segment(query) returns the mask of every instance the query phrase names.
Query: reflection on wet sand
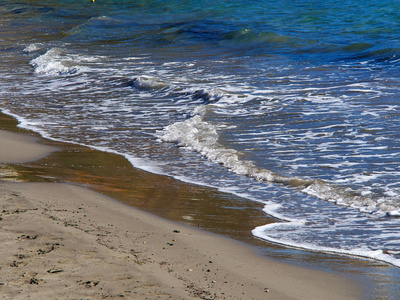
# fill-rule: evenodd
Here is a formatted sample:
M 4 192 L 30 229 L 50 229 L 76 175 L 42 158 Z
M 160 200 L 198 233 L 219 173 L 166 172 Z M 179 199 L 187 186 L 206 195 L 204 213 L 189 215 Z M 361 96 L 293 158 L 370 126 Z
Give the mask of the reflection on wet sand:
M 262 204 L 254 202 L 210 188 L 184 183 L 169 177 L 154 174 L 133 168 L 129 162 L 122 156 L 95 150 L 80 146 L 50 141 L 42 141 L 46 144 L 58 147 L 61 151 L 54 152 L 39 161 L 29 163 L 9 165 L 5 169 L 10 174 L 9 179 L 13 180 L 35 182 L 70 182 L 90 188 L 124 203 L 167 219 L 180 222 L 257 246 L 260 252 L 271 258 L 282 259 L 287 262 L 343 272 L 350 274 L 365 274 L 367 269 L 370 276 L 377 275 L 378 293 L 384 295 L 388 293 L 386 289 L 390 279 L 391 267 L 378 262 L 355 259 L 351 257 L 341 256 L 325 253 L 310 252 L 288 248 L 258 240 L 251 235 L 251 230 L 260 225 L 278 221 L 262 213 Z M 0 115 L 0 129 L 25 133 L 22 129 L 16 128 L 17 122 L 9 116 Z M 382 274 L 382 268 L 387 269 L 387 281 Z

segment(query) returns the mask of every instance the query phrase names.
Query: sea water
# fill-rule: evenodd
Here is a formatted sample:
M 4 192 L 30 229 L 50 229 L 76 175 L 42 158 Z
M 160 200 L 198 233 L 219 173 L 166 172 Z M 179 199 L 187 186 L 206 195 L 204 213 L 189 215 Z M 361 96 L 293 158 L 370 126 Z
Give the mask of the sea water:
M 0 5 L 0 110 L 18 118 L 22 126 L 36 131 L 48 138 L 76 143 L 124 155 L 135 167 L 194 183 L 213 187 L 264 204 L 264 212 L 277 218 L 277 222 L 255 228 L 252 232 L 256 237 L 281 244 L 321 251 L 343 253 L 375 259 L 400 267 L 400 4 L 396 1 L 296 1 L 170 0 L 91 1 L 87 0 L 13 1 L 3 0 Z

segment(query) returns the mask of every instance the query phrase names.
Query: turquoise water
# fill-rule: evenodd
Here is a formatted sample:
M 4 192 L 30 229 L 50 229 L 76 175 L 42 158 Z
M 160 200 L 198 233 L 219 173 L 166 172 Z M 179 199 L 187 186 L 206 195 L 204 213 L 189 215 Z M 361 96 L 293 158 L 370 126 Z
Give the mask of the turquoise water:
M 399 90 L 400 52 L 400 4 L 395 1 L 96 1 L 5 1 L 0 3 L 0 109 L 17 117 L 23 126 L 39 132 L 49 138 L 78 143 L 124 155 L 134 166 L 189 182 L 210 186 L 265 204 L 264 212 L 284 221 L 253 229 L 254 236 L 276 243 L 319 251 L 341 253 L 371 258 L 400 267 L 400 166 L 400 94 Z

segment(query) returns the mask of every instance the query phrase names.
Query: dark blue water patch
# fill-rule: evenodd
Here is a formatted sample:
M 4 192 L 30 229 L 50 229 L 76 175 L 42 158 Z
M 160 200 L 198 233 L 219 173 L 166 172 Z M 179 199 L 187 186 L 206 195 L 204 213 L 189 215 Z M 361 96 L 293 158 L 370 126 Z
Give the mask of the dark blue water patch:
M 382 49 L 378 49 L 369 51 L 362 51 L 359 53 L 350 57 L 352 60 L 363 61 L 374 61 L 377 63 L 395 63 L 399 62 L 400 58 L 400 48 L 386 48 Z
M 67 33 L 68 37 L 65 42 L 99 45 L 107 44 L 131 48 L 140 45 L 142 49 L 149 52 L 154 48 L 185 53 L 201 51 L 205 55 L 238 55 L 242 56 L 289 55 L 291 59 L 306 60 L 332 61 L 345 58 L 359 60 L 372 58 L 381 61 L 393 60 L 397 53 L 396 45 L 399 33 L 395 11 L 398 5 L 394 4 L 383 6 L 376 1 L 367 5 L 350 1 L 344 4 L 334 1 L 326 3 L 293 1 L 289 3 L 282 1 L 272 3 L 265 1 L 237 1 L 230 3 L 223 1 L 150 1 L 98 1 L 94 3 L 78 1 L 62 1 L 45 2 L 31 1 L 20 6 L 9 6 L 8 12 L 22 14 L 31 14 L 34 22 L 48 21 L 47 28 L 59 27 L 58 23 L 75 23 L 78 27 Z
M 8 15 L 7 14 L 11 16 L 15 14 L 25 18 L 49 13 L 57 11 L 56 10 L 56 9 L 50 5 L 39 4 L 31 3 L 24 3 L 20 2 L 22 3 L 18 3 L 8 4 L 10 3 L 0 5 L 0 11 L 6 15 Z

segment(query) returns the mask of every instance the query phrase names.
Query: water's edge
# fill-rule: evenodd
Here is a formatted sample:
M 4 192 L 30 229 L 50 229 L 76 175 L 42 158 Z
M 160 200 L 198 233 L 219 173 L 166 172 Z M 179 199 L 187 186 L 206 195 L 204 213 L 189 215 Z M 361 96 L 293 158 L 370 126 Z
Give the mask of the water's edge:
M 371 295 L 375 294 L 374 299 L 391 299 L 387 294 L 391 290 L 386 288 L 389 281 L 393 283 L 393 279 L 385 277 L 397 272 L 400 276 L 398 269 L 380 262 L 342 255 L 309 251 L 287 247 L 257 239 L 251 234 L 251 230 L 260 225 L 273 223 L 274 219 L 265 215 L 262 211 L 262 204 L 221 192 L 211 188 L 185 183 L 163 175 L 154 174 L 134 168 L 123 156 L 91 149 L 84 146 L 44 139 L 43 143 L 59 147 L 61 150 L 52 154 L 47 157 L 36 162 L 14 165 L 22 181 L 44 181 L 67 182 L 82 185 L 107 195 L 116 200 L 167 219 L 195 227 L 243 242 L 256 248 L 261 255 L 269 259 L 274 259 L 303 267 L 341 273 L 369 286 L 367 293 Z M 39 136 L 40 134 L 18 127 L 18 122 L 13 117 L 0 113 L 0 129 L 26 134 Z

